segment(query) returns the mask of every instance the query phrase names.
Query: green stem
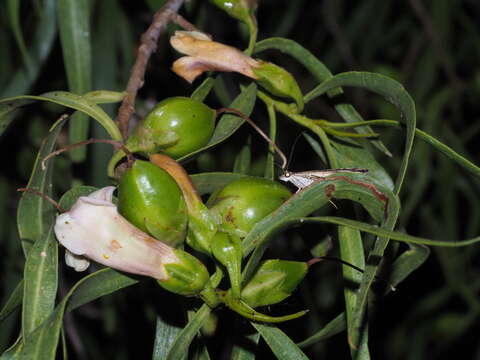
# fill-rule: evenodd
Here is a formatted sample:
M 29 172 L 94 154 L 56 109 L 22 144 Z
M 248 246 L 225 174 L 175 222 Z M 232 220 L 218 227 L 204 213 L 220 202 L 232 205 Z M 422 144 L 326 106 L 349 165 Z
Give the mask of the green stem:
M 211 308 L 214 308 L 220 304 L 220 299 L 216 292 L 215 291 L 211 286 L 210 284 L 207 284 L 200 294 L 201 299 Z
M 329 140 L 325 132 L 314 120 L 302 115 L 296 113 L 295 110 L 291 106 L 279 101 L 275 101 L 267 95 L 261 91 L 258 91 L 257 96 L 268 105 L 271 104 L 275 107 L 276 110 L 290 118 L 292 120 L 305 127 L 309 129 L 317 135 L 321 141 L 324 147 L 329 161 L 332 168 L 338 167 L 334 152 Z
M 422 140 L 431 145 L 447 157 L 456 162 L 462 167 L 476 176 L 480 178 L 480 167 L 479 167 L 455 151 L 454 150 L 426 132 L 419 129 L 415 129 L 415 136 Z M 372 126 L 372 125 L 393 127 L 397 128 L 401 128 L 404 126 L 399 122 L 394 120 L 382 119 L 371 120 L 344 124 L 352 127 L 365 126 Z
M 250 56 L 252 55 L 257 39 L 258 33 L 258 29 L 255 18 L 252 16 L 246 23 L 247 26 L 249 31 L 249 42 L 248 47 L 245 51 L 246 54 Z
M 218 294 L 220 298 L 225 304 L 229 308 L 233 311 L 244 317 L 252 320 L 257 321 L 268 323 L 278 323 L 286 321 L 295 319 L 304 315 L 309 311 L 306 310 L 291 314 L 283 316 L 274 317 L 263 314 L 258 312 L 239 299 L 234 298 L 227 292 L 223 291 L 219 291 Z

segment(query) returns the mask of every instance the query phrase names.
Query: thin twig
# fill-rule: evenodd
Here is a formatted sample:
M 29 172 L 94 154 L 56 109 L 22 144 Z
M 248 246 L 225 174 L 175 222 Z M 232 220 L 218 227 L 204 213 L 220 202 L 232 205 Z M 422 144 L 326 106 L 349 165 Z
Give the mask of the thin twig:
M 57 202 L 51 198 L 47 195 L 36 190 L 31 188 L 18 188 L 17 191 L 20 192 L 26 192 L 31 193 L 35 195 L 39 196 L 43 198 L 49 202 L 55 207 L 60 211 L 58 212 L 64 213 L 66 210 L 61 207 L 58 202 Z
M 141 36 L 141 44 L 138 49 L 135 63 L 133 66 L 126 90 L 127 94 L 123 100 L 118 112 L 117 119 L 117 123 L 124 139 L 128 138 L 128 131 L 130 118 L 134 111 L 135 100 L 138 90 L 143 86 L 146 69 L 151 54 L 156 51 L 159 37 L 165 31 L 167 24 L 172 20 L 172 15 L 177 13 L 184 0 L 169 0 L 160 10 L 155 13 L 153 20 L 146 32 Z
M 185 19 L 185 18 L 178 14 L 174 13 L 172 13 L 171 17 L 171 21 L 175 23 L 184 29 L 188 31 L 198 31 L 200 32 L 201 31 L 197 28 L 191 23 Z
M 282 170 L 285 170 L 287 165 L 287 159 L 285 155 L 281 149 L 276 145 L 274 141 L 271 140 L 269 136 L 264 133 L 254 122 L 254 121 L 240 111 L 232 108 L 221 108 L 216 111 L 217 116 L 223 113 L 232 113 L 240 117 L 248 123 L 267 141 L 275 150 L 282 160 Z
M 94 143 L 103 143 L 110 144 L 118 148 L 121 148 L 126 155 L 127 156 L 129 165 L 131 165 L 134 161 L 134 157 L 133 155 L 124 144 L 120 142 L 115 140 L 105 139 L 90 139 L 69 145 L 65 147 L 52 152 L 49 154 L 42 160 L 41 165 L 42 170 L 46 170 L 46 164 L 45 164 L 47 160 L 62 153 L 78 147 Z

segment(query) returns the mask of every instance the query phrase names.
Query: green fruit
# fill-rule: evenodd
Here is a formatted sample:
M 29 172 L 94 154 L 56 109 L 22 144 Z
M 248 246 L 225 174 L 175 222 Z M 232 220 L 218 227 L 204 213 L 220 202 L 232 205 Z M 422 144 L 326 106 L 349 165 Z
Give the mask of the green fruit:
M 254 308 L 260 306 L 272 305 L 280 302 L 289 297 L 307 273 L 308 267 L 305 262 L 290 261 L 275 259 L 277 260 L 267 260 L 261 263 L 256 272 L 241 292 L 241 298 L 250 306 Z
M 157 104 L 153 109 L 146 117 L 136 133 L 138 135 L 148 133 L 153 134 L 158 137 L 163 137 L 170 140 L 167 145 L 162 148 L 162 152 L 174 158 L 178 158 L 197 150 L 206 145 L 212 136 L 216 114 L 214 110 L 202 103 L 193 99 L 185 97 L 173 97 L 164 100 Z M 157 139 L 162 142 L 161 138 Z
M 196 258 L 190 254 L 180 249 L 175 249 L 174 252 L 177 260 L 165 264 L 164 267 L 167 279 L 157 281 L 161 286 L 167 290 L 180 295 L 189 296 L 198 295 L 207 285 L 209 278 L 209 273 L 205 266 Z
M 157 104 L 153 109 L 136 128 L 134 132 L 125 142 L 125 146 L 131 153 L 140 153 L 145 155 L 149 155 L 161 152 L 171 157 L 176 159 L 200 149 L 208 143 L 213 133 L 216 115 L 216 111 L 210 108 L 206 105 L 196 100 L 185 97 L 172 97 L 164 100 Z M 111 159 L 108 165 L 108 175 L 114 177 L 114 170 L 117 164 L 125 155 L 124 151 L 120 148 Z
M 186 233 L 187 221 L 187 214 L 186 205 L 181 191 L 174 179 L 165 171 L 147 161 L 136 160 L 132 167 L 124 173 L 120 180 L 118 190 L 118 210 L 127 220 L 140 229 L 168 245 L 175 246 L 183 242 Z
M 217 219 L 224 231 L 243 237 L 247 235 L 254 225 L 276 209 L 291 196 L 290 191 L 282 185 L 276 182 L 262 178 L 248 177 L 244 177 L 229 184 L 217 193 L 213 195 L 209 202 L 211 206 L 211 212 Z

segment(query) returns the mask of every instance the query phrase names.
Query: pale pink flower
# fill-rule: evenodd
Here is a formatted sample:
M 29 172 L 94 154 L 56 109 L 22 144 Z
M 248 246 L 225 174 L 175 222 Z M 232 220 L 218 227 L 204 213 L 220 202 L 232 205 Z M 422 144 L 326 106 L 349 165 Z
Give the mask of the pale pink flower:
M 77 257 L 76 261 L 80 260 L 78 256 L 82 256 L 120 271 L 152 277 L 159 280 L 166 280 L 167 276 L 163 265 L 180 261 L 171 247 L 151 237 L 134 226 L 118 213 L 117 208 L 112 202 L 112 197 L 115 187 L 109 186 L 96 191 L 87 196 L 80 197 L 68 212 L 63 213 L 57 217 L 54 229 L 58 241 Z M 85 263 L 76 266 L 80 269 L 86 268 Z M 70 263 L 73 258 L 68 256 Z

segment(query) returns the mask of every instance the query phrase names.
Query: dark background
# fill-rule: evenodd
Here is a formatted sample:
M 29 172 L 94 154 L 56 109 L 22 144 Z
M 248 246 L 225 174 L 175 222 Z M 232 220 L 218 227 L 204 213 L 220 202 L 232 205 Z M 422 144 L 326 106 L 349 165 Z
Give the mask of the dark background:
M 378 72 L 394 78 L 403 84 L 416 102 L 418 125 L 475 163 L 479 162 L 477 139 L 480 128 L 478 100 L 480 96 L 480 2 L 473 0 L 402 1 L 375 0 L 357 1 L 335 0 L 260 0 L 258 9 L 259 39 L 277 36 L 293 39 L 312 52 L 334 73 L 356 70 Z M 434 249 L 425 264 L 398 287 L 397 291 L 379 300 L 370 312 L 370 350 L 373 359 L 449 359 L 463 352 L 462 359 L 479 359 L 478 339 L 480 302 L 478 296 L 478 246 L 456 249 Z M 151 357 L 156 316 L 160 315 L 180 325 L 184 320 L 176 309 L 187 307 L 192 302 L 169 294 L 147 279 L 140 284 L 84 306 L 66 318 L 66 333 L 72 359 L 142 359 Z M 479 182 L 459 167 L 421 142 L 417 142 L 402 193 L 402 208 L 398 228 L 416 236 L 453 241 L 472 237 L 480 234 Z M 39 143 L 62 109 L 48 105 L 35 105 L 25 109 L 0 140 L 0 149 L 3 158 L 0 176 L 1 295 L 2 305 L 22 274 L 23 262 L 15 228 L 15 210 L 19 196 L 14 189 L 26 185 Z M 122 18 L 107 14 L 98 1 L 92 1 L 93 76 L 95 89 L 123 90 L 125 86 L 141 34 L 145 31 L 161 1 L 105 1 L 117 5 Z M 281 304 L 267 310 L 276 313 L 287 313 L 308 307 L 313 315 L 280 326 L 295 341 L 300 342 L 344 310 L 340 264 L 324 262 L 313 268 L 296 293 Z M 190 85 L 170 71 L 171 62 L 179 56 L 168 46 L 168 37 L 164 34 L 159 43 L 158 52 L 151 58 L 144 85 L 137 100 L 137 113 L 141 118 L 157 102 L 165 97 L 190 94 L 200 81 Z M 243 127 L 227 142 L 186 165 L 188 172 L 231 171 L 235 155 L 251 136 L 253 164 L 261 167 L 267 144 L 249 128 Z M 191 1 L 181 14 L 217 40 L 241 48 L 246 46 L 246 32 L 239 24 L 206 1 Z M 305 260 L 310 258 L 310 248 L 327 236 L 335 237 L 334 227 L 306 226 L 281 233 L 274 242 L 269 257 Z M 56 195 L 67 190 L 69 177 L 98 187 L 107 183 L 106 175 L 101 170 L 106 165 L 97 159 L 107 157 L 111 149 L 103 144 L 89 149 L 89 162 L 71 167 L 66 159 L 57 161 Z M 247 321 L 226 310 L 219 310 L 217 331 L 206 339 L 213 359 L 227 359 L 232 342 L 250 329 Z M 0 10 L 0 97 L 19 95 L 6 92 L 11 77 L 21 66 L 20 55 L 9 26 L 6 12 Z M 35 94 L 67 87 L 60 44 L 57 38 L 36 81 L 25 86 L 24 93 Z M 348 90 L 345 95 L 366 119 L 400 119 L 394 107 L 371 93 Z M 398 168 L 404 140 L 398 131 L 381 128 L 381 139 L 393 154 L 391 159 L 376 151 L 376 159 L 394 176 Z M 304 350 L 312 359 L 349 357 L 346 335 L 342 333 Z M 314 79 L 298 64 L 285 55 L 266 51 L 259 56 L 286 67 L 295 77 L 305 93 L 316 85 Z M 324 167 L 302 136 L 296 146 L 290 167 L 294 172 Z M 216 89 L 205 102 L 216 109 L 237 94 L 238 82 L 247 83 L 239 75 L 224 75 L 227 92 Z M 291 149 L 302 128 L 280 117 L 278 145 L 286 151 Z M 305 112 L 312 117 L 338 121 L 338 117 L 329 101 L 321 98 L 308 105 Z M 36 20 L 33 0 L 22 4 L 22 27 L 27 45 L 31 43 Z M 0 330 L 0 350 L 12 343 L 18 332 L 18 313 Z M 105 16 L 112 16 L 107 23 L 115 28 L 113 46 L 96 45 Z M 61 297 L 79 277 L 64 268 L 61 275 Z M 266 129 L 268 121 L 264 107 L 259 103 L 254 110 L 255 121 Z M 261 341 L 258 358 L 265 359 L 274 357 Z M 334 244 L 331 256 L 338 255 Z M 171 25 L 169 35 L 177 28 Z

